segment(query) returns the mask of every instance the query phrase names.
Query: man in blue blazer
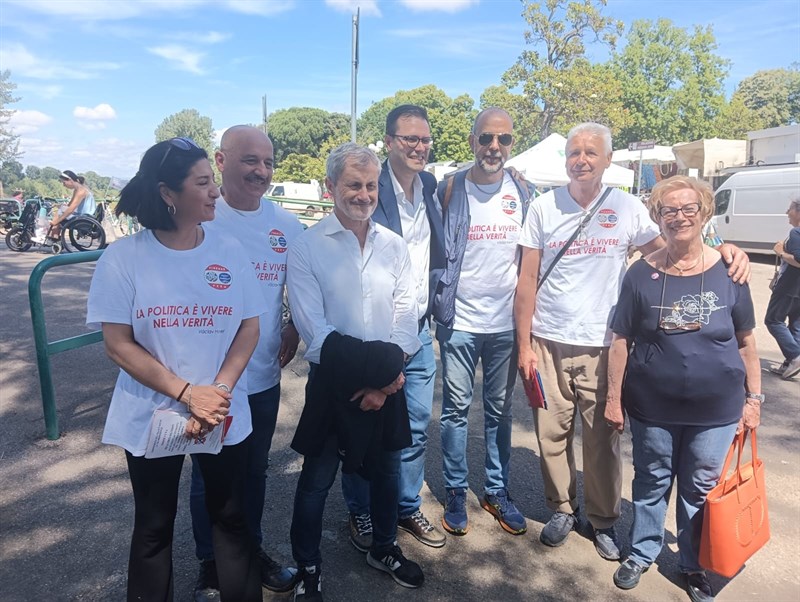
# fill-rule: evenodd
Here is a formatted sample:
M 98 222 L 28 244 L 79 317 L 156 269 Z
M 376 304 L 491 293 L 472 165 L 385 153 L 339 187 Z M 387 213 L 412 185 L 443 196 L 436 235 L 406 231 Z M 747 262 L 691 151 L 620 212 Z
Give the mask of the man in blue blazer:
M 432 296 L 445 265 L 441 211 L 436 200 L 436 178 L 424 170 L 433 143 L 426 109 L 415 105 L 400 105 L 387 114 L 384 143 L 389 152 L 379 178 L 379 200 L 372 219 L 403 237 L 408 246 L 417 293 L 420 350 L 408 359 L 404 373 L 406 379 L 404 389 L 407 401 L 413 445 L 401 451 L 399 511 L 398 527 L 410 533 L 419 541 L 432 547 L 442 547 L 446 540 L 444 533 L 427 520 L 421 510 L 420 492 L 423 484 L 427 431 L 431 413 L 434 386 L 435 364 L 429 319 Z M 368 484 L 361 476 L 355 474 L 342 476 L 343 493 L 350 513 L 350 540 L 357 549 L 366 552 L 371 544 L 372 533 Z

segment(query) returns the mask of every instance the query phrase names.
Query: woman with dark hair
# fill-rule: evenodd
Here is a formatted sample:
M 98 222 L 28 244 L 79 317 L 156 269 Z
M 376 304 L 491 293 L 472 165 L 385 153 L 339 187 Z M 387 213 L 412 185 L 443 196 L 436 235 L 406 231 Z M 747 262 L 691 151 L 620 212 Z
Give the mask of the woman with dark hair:
M 610 426 L 622 431 L 627 411 L 631 428 L 634 475 L 632 487 L 633 520 L 630 551 L 614 574 L 613 581 L 620 589 L 632 589 L 662 550 L 666 511 L 673 485 L 677 480 L 676 513 L 679 568 L 684 575 L 687 592 L 693 602 L 710 602 L 715 596 L 698 558 L 705 497 L 719 479 L 724 459 L 737 431 L 756 428 L 760 422 L 761 376 L 754 335 L 755 317 L 749 286 L 732 282 L 719 252 L 703 243 L 702 229 L 715 210 L 710 186 L 693 178 L 674 176 L 655 185 L 648 203 L 651 217 L 660 227 L 667 245 L 633 264 L 625 275 L 611 326 L 613 337 L 609 352 L 607 405 L 604 416 Z
M 174 138 L 151 147 L 143 156 L 138 173 L 122 191 L 116 211 L 136 218 L 147 229 L 112 244 L 98 261 L 89 295 L 87 324 L 101 326 L 108 355 L 121 369 L 111 401 L 102 442 L 124 448 L 134 496 L 135 516 L 128 571 L 128 600 L 172 600 L 172 540 L 183 455 L 151 459 L 145 457 L 152 418 L 156 410 L 170 409 L 186 417 L 186 436 L 201 437 L 232 417 L 219 454 L 202 453 L 196 456 L 205 481 L 221 597 L 233 601 L 262 600 L 255 550 L 249 539 L 242 509 L 246 440 L 251 431 L 245 379 L 241 377 L 259 336 L 258 317 L 265 305 L 249 259 L 238 242 L 203 228 L 202 223 L 213 219 L 219 191 L 205 151 L 187 138 Z
M 57 216 L 53 218 L 50 224 L 52 229 L 50 236 L 57 239 L 60 234 L 60 225 L 67 220 L 78 215 L 93 215 L 96 210 L 96 202 L 92 192 L 85 184 L 85 179 L 74 172 L 70 170 L 65 170 L 59 175 L 59 179 L 66 188 L 72 191 L 72 196 L 66 207 L 62 208 Z

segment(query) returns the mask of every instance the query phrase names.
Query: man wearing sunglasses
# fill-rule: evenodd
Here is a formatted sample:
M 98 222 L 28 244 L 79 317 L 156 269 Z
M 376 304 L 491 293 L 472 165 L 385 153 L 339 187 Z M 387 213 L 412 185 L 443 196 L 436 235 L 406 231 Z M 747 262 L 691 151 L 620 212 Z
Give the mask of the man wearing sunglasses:
M 442 451 L 447 502 L 441 525 L 453 535 L 465 535 L 469 528 L 466 504 L 468 485 L 467 453 L 468 413 L 472 400 L 476 368 L 479 360 L 482 364 L 485 453 L 485 481 L 480 505 L 494 516 L 504 530 L 515 535 L 526 532 L 526 521 L 514 504 L 508 492 L 509 466 L 511 449 L 512 399 L 516 370 L 513 320 L 511 310 L 517 275 L 517 243 L 531 194 L 527 184 L 521 185 L 503 168 L 513 146 L 513 123 L 507 112 L 498 108 L 488 108 L 478 114 L 469 138 L 475 161 L 470 169 L 458 172 L 439 185 L 438 196 L 442 206 L 447 264 L 444 274 L 437 284 L 433 311 L 443 370 L 443 395 L 441 421 Z
M 216 217 L 208 226 L 240 241 L 249 255 L 269 308 L 260 318 L 260 337 L 247 368 L 248 395 L 253 431 L 248 440 L 247 472 L 245 488 L 245 514 L 253 542 L 258 546 L 262 585 L 271 592 L 288 592 L 294 585 L 295 570 L 283 568 L 263 551 L 261 523 L 265 498 L 266 476 L 270 448 L 277 421 L 280 396 L 280 372 L 293 358 L 299 343 L 299 336 L 293 324 L 282 325 L 281 321 L 288 249 L 303 230 L 295 215 L 263 197 L 271 182 L 274 166 L 273 144 L 264 132 L 251 126 L 237 125 L 226 130 L 221 139 L 220 148 L 215 154 L 215 161 L 222 175 L 221 197 L 216 201 Z M 195 591 L 195 602 L 218 600 L 216 568 L 211 545 L 211 528 L 205 507 L 203 481 L 199 470 L 193 465 L 190 505 L 197 557 L 202 561 Z
M 408 246 L 415 289 L 415 299 L 421 349 L 409 358 L 404 371 L 405 379 L 404 391 L 407 403 L 413 444 L 401 451 L 398 526 L 426 545 L 437 548 L 445 545 L 445 535 L 430 522 L 422 512 L 420 492 L 423 486 L 428 424 L 431 414 L 436 366 L 431 338 L 429 317 L 431 282 L 437 282 L 444 263 L 441 217 L 435 202 L 436 179 L 424 170 L 433 141 L 426 110 L 416 105 L 400 105 L 387 114 L 384 143 L 389 152 L 380 172 L 378 203 L 371 219 L 403 237 Z M 370 511 L 369 483 L 358 474 L 342 474 L 342 488 L 350 515 L 350 540 L 357 549 L 366 552 L 371 545 L 372 531 Z
M 611 163 L 612 145 L 610 129 L 598 123 L 586 123 L 575 126 L 568 134 L 565 152 L 569 184 L 537 197 L 521 235 L 522 260 L 514 304 L 514 313 L 519 348 L 518 367 L 523 380 L 531 381 L 539 369 L 549 409 L 533 409 L 547 505 L 554 513 L 540 534 L 540 542 L 553 548 L 562 545 L 578 521 L 577 476 L 573 448 L 576 413 L 581 416 L 585 513 L 593 529 L 596 552 L 607 561 L 621 558 L 614 526 L 621 511 L 621 471 L 619 431 L 603 417 L 606 409 L 608 354 L 611 337 L 609 326 L 627 264 L 629 247 L 634 246 L 646 255 L 664 246 L 659 228 L 650 218 L 644 205 L 633 195 L 603 185 L 602 176 Z M 720 249 L 736 281 L 750 279 L 747 255 L 727 244 Z M 560 248 L 568 249 L 559 257 Z

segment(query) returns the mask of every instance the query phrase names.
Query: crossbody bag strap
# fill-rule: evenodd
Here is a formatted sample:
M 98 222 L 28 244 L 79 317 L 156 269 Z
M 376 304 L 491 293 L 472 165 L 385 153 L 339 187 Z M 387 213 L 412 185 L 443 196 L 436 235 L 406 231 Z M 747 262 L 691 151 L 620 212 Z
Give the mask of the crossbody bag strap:
M 545 274 L 540 278 L 537 289 L 542 286 L 558 262 L 563 256 L 579 234 L 581 230 L 587 226 L 596 212 L 604 202 L 613 188 L 607 187 L 605 191 L 593 208 L 581 221 L 578 227 L 573 233 L 563 247 L 559 251 L 554 259 L 548 267 Z

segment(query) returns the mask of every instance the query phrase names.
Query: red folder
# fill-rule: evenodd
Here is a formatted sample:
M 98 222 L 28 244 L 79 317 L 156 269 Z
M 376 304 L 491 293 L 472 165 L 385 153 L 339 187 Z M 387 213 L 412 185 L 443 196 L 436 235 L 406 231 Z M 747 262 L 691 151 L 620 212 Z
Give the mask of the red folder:
M 542 384 L 541 378 L 538 370 L 534 370 L 534 378 L 530 380 L 523 379 L 523 386 L 531 408 L 536 408 L 547 409 L 547 402 Z

